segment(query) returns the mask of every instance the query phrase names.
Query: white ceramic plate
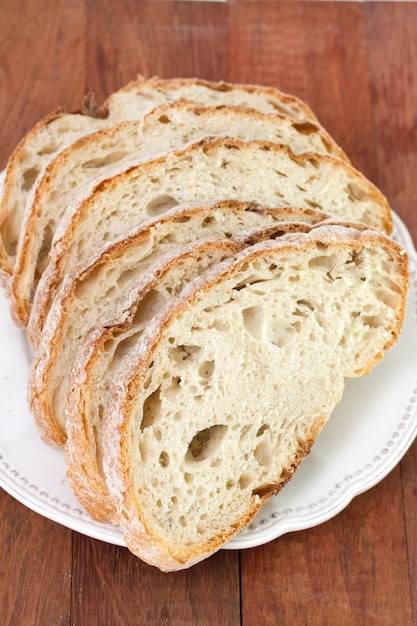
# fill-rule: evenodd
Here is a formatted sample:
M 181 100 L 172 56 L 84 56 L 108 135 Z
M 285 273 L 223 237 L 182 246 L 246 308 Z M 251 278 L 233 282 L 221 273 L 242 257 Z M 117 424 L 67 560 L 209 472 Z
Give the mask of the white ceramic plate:
M 348 381 L 343 399 L 319 437 L 310 455 L 284 490 L 264 507 L 249 526 L 224 547 L 228 549 L 248 548 L 266 543 L 290 531 L 305 529 L 326 521 L 345 508 L 354 496 L 369 489 L 383 478 L 400 461 L 417 434 L 417 320 L 416 316 L 417 290 L 417 256 L 408 232 L 403 223 L 395 215 L 395 236 L 410 253 L 412 284 L 404 329 L 397 345 L 367 378 Z M 12 324 L 5 296 L 0 294 L 0 485 L 17 500 L 45 517 L 86 535 L 117 545 L 124 545 L 122 535 L 116 527 L 94 522 L 75 499 L 67 482 L 63 451 L 49 448 L 42 443 L 34 427 L 26 405 L 26 387 L 31 354 L 23 332 Z

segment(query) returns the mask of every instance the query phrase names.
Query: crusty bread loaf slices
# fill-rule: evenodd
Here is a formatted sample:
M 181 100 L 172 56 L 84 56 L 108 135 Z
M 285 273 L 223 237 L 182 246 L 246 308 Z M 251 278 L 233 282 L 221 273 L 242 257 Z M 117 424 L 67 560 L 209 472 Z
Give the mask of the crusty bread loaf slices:
M 220 236 L 228 238 L 241 235 L 254 228 L 281 227 L 280 222 L 291 224 L 285 228 L 301 229 L 303 225 L 319 223 L 326 215 L 313 210 L 291 209 L 267 209 L 251 204 L 228 201 L 223 201 L 209 206 L 179 208 L 151 221 L 128 236 L 91 255 L 83 265 L 67 275 L 49 313 L 32 365 L 29 383 L 28 400 L 35 422 L 43 440 L 51 446 L 64 445 L 66 438 L 66 418 L 64 408 L 70 370 L 75 356 L 88 331 L 95 326 L 104 324 L 120 317 L 118 301 L 137 281 L 148 267 L 166 254 L 175 254 L 179 246 L 195 240 Z
M 67 439 L 65 445 L 65 455 L 67 466 L 67 476 L 73 493 L 93 519 L 102 522 L 111 522 L 116 514 L 115 505 L 107 489 L 102 468 L 101 430 L 103 417 L 110 402 L 112 373 L 116 371 L 120 359 L 128 359 L 129 343 L 136 340 L 153 317 L 169 299 L 177 295 L 185 285 L 209 267 L 232 256 L 245 247 L 244 241 L 222 238 L 201 240 L 178 248 L 173 255 L 152 264 L 149 268 L 118 304 L 120 313 L 118 318 L 102 326 L 96 326 L 87 333 L 76 354 L 68 380 L 65 407 Z M 266 238 L 263 229 L 258 236 Z
M 21 141 L 10 158 L 7 168 L 4 193 L 0 205 L 0 269 L 4 275 L 10 275 L 13 269 L 22 221 L 27 203 L 30 203 L 39 175 L 56 154 L 74 141 L 80 136 L 114 124 L 123 120 L 138 119 L 158 105 L 182 98 L 209 105 L 240 105 L 258 109 L 267 113 L 280 113 L 293 116 L 303 120 L 318 121 L 309 107 L 297 97 L 285 94 L 276 89 L 267 87 L 204 81 L 197 79 L 160 79 L 156 77 L 146 80 L 140 77 L 109 97 L 99 111 L 88 97 L 85 116 L 80 113 L 72 114 L 60 112 L 49 115 L 38 123 Z
M 383 195 L 361 174 L 348 164 L 337 158 L 317 153 L 294 154 L 289 147 L 262 141 L 243 142 L 236 139 L 204 140 L 130 168 L 124 172 L 99 183 L 86 199 L 68 209 L 57 230 L 48 263 L 37 288 L 27 329 L 28 336 L 34 348 L 38 343 L 45 317 L 61 280 L 74 264 L 107 241 L 127 233 L 139 223 L 180 203 L 189 202 L 214 201 L 227 198 L 258 202 L 270 206 L 291 206 L 312 207 L 351 221 L 361 221 L 375 228 L 390 232 L 393 225 L 389 206 Z
M 300 223 L 286 222 L 265 228 L 257 229 L 232 240 L 224 238 L 199 240 L 188 245 L 180 246 L 173 253 L 152 264 L 140 277 L 138 281 L 118 302 L 119 316 L 103 325 L 94 327 L 85 336 L 76 354 L 68 380 L 65 407 L 67 440 L 65 446 L 65 454 L 68 468 L 67 475 L 73 492 L 92 518 L 101 522 L 111 522 L 116 513 L 114 503 L 108 492 L 103 474 L 101 438 L 102 419 L 111 400 L 111 382 L 121 360 L 128 360 L 130 345 L 137 342 L 140 335 L 166 302 L 177 295 L 191 281 L 209 267 L 236 254 L 245 247 L 269 238 L 275 239 L 289 232 L 307 232 L 314 226 Z
M 21 229 L 15 265 L 9 287 L 9 296 L 13 317 L 18 324 L 26 327 L 37 282 L 46 264 L 52 240 L 58 224 L 68 205 L 78 197 L 86 194 L 93 181 L 98 178 L 104 178 L 132 164 L 205 137 L 235 137 L 245 140 L 255 139 L 268 140 L 288 145 L 296 153 L 310 151 L 323 152 L 347 160 L 346 155 L 319 125 L 308 121 L 302 121 L 278 114 L 268 114 L 243 107 L 204 107 L 182 99 L 172 104 L 158 107 L 140 121 L 123 122 L 82 137 L 57 155 L 44 170 L 38 181 L 32 204 L 27 206 Z
M 104 325 L 92 328 L 83 339 L 74 359 L 68 379 L 65 403 L 66 429 L 67 438 L 65 446 L 65 454 L 68 468 L 67 475 L 73 492 L 92 518 L 101 522 L 111 522 L 115 515 L 115 508 L 113 500 L 108 492 L 103 474 L 101 438 L 102 420 L 111 401 L 112 381 L 121 361 L 128 360 L 130 347 L 135 344 L 147 325 L 169 300 L 179 294 L 186 285 L 208 268 L 236 254 L 246 247 L 267 239 L 276 239 L 290 232 L 308 232 L 314 225 L 290 222 L 284 222 L 264 228 L 258 228 L 233 239 L 204 239 L 176 248 L 172 255 L 165 255 L 141 274 L 138 280 L 118 302 L 118 316 Z M 364 226 L 356 224 L 356 229 Z M 319 223 L 332 223 L 328 220 Z
M 311 447 L 343 392 L 344 378 L 367 374 L 397 339 L 403 320 L 408 282 L 407 256 L 390 238 L 370 230 L 361 232 L 340 226 L 322 226 L 306 234 L 285 235 L 277 241 L 258 244 L 211 268 L 163 307 L 130 350 L 113 379 L 113 401 L 102 424 L 103 466 L 107 483 L 118 510 L 118 520 L 129 549 L 145 561 L 166 571 L 186 568 L 216 551 L 251 520 L 260 507 L 288 482 Z

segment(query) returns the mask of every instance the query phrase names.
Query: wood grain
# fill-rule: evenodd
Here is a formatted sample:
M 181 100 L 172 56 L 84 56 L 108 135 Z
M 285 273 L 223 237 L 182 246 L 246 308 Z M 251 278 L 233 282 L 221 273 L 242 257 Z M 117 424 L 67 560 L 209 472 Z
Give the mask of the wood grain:
M 143 563 L 125 549 L 107 545 L 80 535 L 74 536 L 73 587 L 73 603 L 72 616 L 75 624 L 89 624 L 91 615 L 95 616 L 98 624 L 122 624 L 126 626 L 172 624 L 209 626 L 215 624 L 230 626 L 239 626 L 239 590 L 238 553 L 223 551 L 189 570 L 166 574 Z
M 404 515 L 401 491 L 398 487 L 401 479 L 398 468 L 383 482 L 369 492 L 355 499 L 350 506 L 333 520 L 310 530 L 285 536 L 266 546 L 242 553 L 242 609 L 249 623 L 255 623 L 255 615 L 262 615 L 261 623 L 306 624 L 310 626 L 355 625 L 389 626 L 396 624 L 413 625 L 407 559 L 407 548 L 404 535 Z
M 38 626 L 43 623 L 59 626 L 70 626 L 71 578 L 71 531 L 30 511 L 0 489 L 0 538 L 1 543 L 0 558 L 0 624 L 7 626 Z
M 366 8 L 367 37 L 369 42 L 369 63 L 372 79 L 370 87 L 372 98 L 372 109 L 374 121 L 374 141 L 378 170 L 375 182 L 387 196 L 392 206 L 405 219 L 412 232 L 417 233 L 417 212 L 414 208 L 417 204 L 416 166 L 417 162 L 416 144 L 417 140 L 417 76 L 413 66 L 417 53 L 416 27 L 417 23 L 417 3 L 411 3 L 408 8 L 400 4 L 391 4 L 389 13 L 385 12 L 380 3 L 370 3 Z
M 377 175 L 372 132 L 372 117 L 366 33 L 362 3 L 296 2 L 263 2 L 233 3 L 230 18 L 230 47 L 234 52 L 231 56 L 231 79 L 278 86 L 285 91 L 296 94 L 308 102 L 326 128 L 344 148 L 355 166 L 364 171 L 372 180 Z
M 85 72 L 85 6 L 83 0 L 72 0 L 68 2 L 49 0 L 42 0 L 42 7 L 30 0 L 16 0 L 1 2 L 0 51 L 0 118 L 1 122 L 0 139 L 0 169 L 4 168 L 7 158 L 17 142 L 41 117 L 61 107 L 67 110 L 76 110 L 80 108 L 86 89 Z
M 0 38 L 0 167 L 4 167 L 8 156 L 19 139 L 40 117 L 60 106 L 76 111 L 86 91 L 94 91 L 99 101 L 140 73 L 146 76 L 199 76 L 210 79 L 269 84 L 304 98 L 358 167 L 382 189 L 417 241 L 417 148 L 417 78 L 414 65 L 417 54 L 417 3 L 387 2 L 366 3 L 263 0 L 229 0 L 225 2 L 200 2 L 141 0 L 37 0 L 5 0 L 1 3 Z M 319 527 L 287 535 L 267 545 L 239 553 L 225 550 L 186 572 L 165 575 L 139 561 L 125 549 L 108 545 L 72 532 L 30 511 L 0 491 L 0 623 L 13 626 L 46 624 L 68 626 L 121 625 L 230 625 L 329 626 L 417 624 L 417 443 L 413 444 L 402 463 L 376 487 L 355 499 L 342 513 Z
M 195 76 L 215 80 L 225 78 L 227 74 L 227 61 L 226 50 L 228 22 L 227 18 L 228 5 L 224 3 L 191 2 L 166 2 L 121 0 L 116 11 L 113 0 L 92 0 L 88 6 L 87 67 L 89 88 L 101 99 L 140 74 L 146 77 L 157 75 L 164 78 L 180 76 Z

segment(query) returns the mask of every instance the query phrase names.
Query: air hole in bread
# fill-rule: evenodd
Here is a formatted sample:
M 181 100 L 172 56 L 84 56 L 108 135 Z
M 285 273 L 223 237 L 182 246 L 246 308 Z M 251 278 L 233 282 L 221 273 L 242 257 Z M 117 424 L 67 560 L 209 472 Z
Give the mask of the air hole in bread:
M 216 223 L 216 218 L 213 216 L 206 216 L 208 217 L 204 218 L 201 224 L 202 227 L 205 228 L 208 226 Z
M 354 183 L 348 183 L 346 187 L 346 191 L 350 200 L 353 202 L 358 201 L 362 201 L 371 200 L 370 195 L 360 186 Z
M 82 169 L 100 169 L 109 165 L 113 163 L 117 163 L 129 154 L 125 151 L 115 151 L 108 154 L 101 158 L 97 158 L 87 161 L 82 164 Z
M 170 377 L 170 381 L 165 388 L 165 394 L 168 399 L 177 393 L 181 385 L 181 377 L 177 376 Z M 173 419 L 177 419 L 177 413 L 175 413 L 173 417 Z M 182 412 L 178 412 L 179 416 Z
M 304 198 L 304 202 L 309 206 L 314 209 L 321 210 L 323 210 L 323 205 L 313 200 L 306 198 Z
M 213 360 L 208 360 L 201 363 L 198 369 L 198 373 L 200 377 L 206 380 L 210 379 L 212 376 L 214 372 L 215 366 L 215 361 Z
M 137 333 L 132 335 L 119 342 L 115 351 L 113 357 L 115 361 L 120 361 L 127 357 L 132 347 L 136 345 L 137 337 Z
M 264 318 L 264 309 L 263 305 L 259 304 L 248 308 L 242 311 L 244 328 L 248 333 L 256 339 L 261 338 L 262 332 L 262 326 Z
M 263 424 L 258 430 L 256 434 L 256 437 L 261 437 L 268 429 L 269 431 L 269 425 L 267 424 Z
M 157 197 L 150 201 L 146 207 L 146 213 L 151 216 L 155 216 L 160 215 L 173 208 L 179 204 L 175 198 L 167 194 L 162 195 Z
M 297 305 L 293 312 L 293 315 L 298 316 L 304 317 L 308 316 L 311 312 L 315 310 L 315 307 L 313 303 L 308 300 L 302 299 L 298 300 L 297 299 L 296 305 Z
M 143 405 L 143 413 L 140 428 L 142 432 L 148 427 L 153 425 L 159 416 L 161 407 L 160 391 L 161 391 L 159 386 L 154 392 L 147 397 Z
M 176 243 L 177 237 L 175 233 L 173 232 L 174 233 L 169 233 L 167 234 L 163 237 L 159 239 L 158 244 L 159 245 L 174 243 Z
M 376 297 L 382 302 L 386 305 L 394 309 L 398 306 L 398 301 L 399 297 L 396 291 L 390 291 L 379 289 L 376 293 Z
M 29 168 L 23 172 L 23 181 L 22 190 L 25 191 L 29 191 L 33 186 L 40 171 L 36 168 Z
M 278 170 L 274 170 L 277 175 L 281 177 L 285 178 L 289 177 L 287 176 L 289 175 L 284 172 L 282 172 Z
M 293 128 L 303 135 L 310 135 L 318 132 L 318 127 L 312 123 L 308 121 L 303 121 L 299 122 L 293 122 L 292 125 Z
M 119 288 L 121 288 L 127 284 L 130 280 L 136 276 L 138 272 L 137 268 L 131 268 L 123 271 L 117 278 L 116 283 Z
M 325 256 L 320 256 L 314 257 L 310 259 L 308 264 L 310 268 L 316 268 L 314 267 L 322 268 L 330 272 L 334 269 L 338 262 L 338 257 L 335 255 L 329 255 Z
M 185 216 L 180 216 L 173 219 L 173 223 L 186 223 L 190 221 L 191 220 L 191 216 L 189 216 L 183 215 Z
M 180 364 L 186 361 L 193 361 L 197 353 L 201 351 L 201 347 L 194 345 L 179 345 L 170 350 L 170 355 L 173 360 L 178 364 Z
M 218 424 L 197 432 L 189 443 L 185 459 L 189 463 L 198 463 L 206 460 L 214 455 L 220 445 L 228 430 L 228 425 Z
M 143 328 L 146 323 L 150 321 L 155 313 L 160 310 L 167 300 L 160 292 L 152 289 L 150 289 L 143 298 L 142 298 L 134 316 L 132 326 Z
M 249 435 L 251 431 L 252 427 L 252 425 L 245 425 L 242 429 L 240 436 L 240 442 L 244 441 Z
M 51 143 L 41 147 L 43 148 L 37 151 L 37 155 L 41 156 L 54 154 L 58 149 L 57 145 L 55 143 Z
M 163 468 L 165 468 L 169 466 L 169 460 L 170 462 L 169 455 L 166 451 L 162 451 L 159 456 L 159 465 Z
M 248 488 L 253 481 L 253 477 L 249 474 L 245 473 L 240 476 L 239 481 L 239 486 L 241 490 Z
M 363 264 L 364 260 L 363 254 L 363 250 L 353 250 L 349 255 L 349 257 L 345 263 L 347 265 L 353 265 L 358 266 L 362 264 Z
M 48 222 L 44 229 L 44 233 L 40 250 L 38 256 L 37 262 L 37 266 L 40 272 L 43 272 L 46 266 L 49 252 L 52 242 L 54 230 L 53 224 Z
M 268 101 L 268 104 L 272 107 L 279 113 L 285 116 L 288 116 L 288 110 L 284 107 L 278 106 L 280 105 L 276 102 Z
M 239 281 L 234 285 L 233 290 L 235 291 L 239 291 L 243 289 L 249 285 L 253 285 L 264 282 L 266 280 L 260 276 L 256 274 L 252 274 L 248 276 L 245 276 L 243 280 Z
M 272 461 L 272 447 L 270 441 L 262 441 L 258 445 L 254 451 L 254 455 L 259 465 L 264 466 L 269 466 Z
M 378 328 L 382 326 L 384 326 L 386 320 L 385 320 L 383 316 L 379 315 L 375 315 L 371 316 L 363 316 L 362 320 L 364 324 L 365 325 L 370 327 L 371 328 Z
M 285 325 L 280 328 L 276 328 L 270 334 L 269 341 L 274 345 L 279 348 L 285 347 L 293 338 L 296 332 L 296 328 L 292 325 Z

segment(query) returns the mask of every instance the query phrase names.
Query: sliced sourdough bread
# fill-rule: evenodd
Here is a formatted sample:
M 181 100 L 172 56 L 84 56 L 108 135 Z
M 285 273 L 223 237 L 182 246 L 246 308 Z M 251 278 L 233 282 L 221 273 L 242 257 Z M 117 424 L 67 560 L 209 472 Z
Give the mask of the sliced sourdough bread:
M 245 247 L 269 238 L 275 239 L 289 232 L 306 232 L 314 226 L 289 222 L 254 230 L 232 240 L 224 238 L 211 240 L 199 240 L 188 245 L 180 246 L 173 253 L 152 264 L 118 302 L 118 317 L 101 326 L 96 326 L 87 333 L 75 356 L 69 377 L 65 406 L 67 440 L 65 446 L 65 454 L 68 468 L 67 475 L 73 492 L 93 519 L 102 522 L 111 522 L 115 515 L 114 503 L 108 492 L 103 474 L 101 438 L 102 421 L 111 402 L 111 382 L 120 362 L 128 358 L 130 346 L 137 342 L 140 335 L 166 302 L 177 295 L 191 281 L 209 267 L 232 256 Z
M 111 522 L 116 515 L 115 505 L 107 489 L 102 467 L 101 428 L 110 398 L 112 377 L 121 359 L 128 358 L 130 341 L 135 341 L 155 314 L 190 281 L 198 276 L 209 267 L 232 256 L 245 247 L 244 241 L 221 238 L 198 241 L 188 245 L 180 246 L 173 256 L 165 257 L 151 266 L 118 304 L 119 317 L 103 326 L 96 326 L 85 336 L 75 357 L 68 381 L 65 407 L 67 440 L 65 444 L 65 455 L 67 466 L 67 477 L 74 494 L 93 519 L 102 522 Z M 258 234 L 265 239 L 265 231 Z
M 37 283 L 45 266 L 54 234 L 67 206 L 79 197 L 85 196 L 92 183 L 116 173 L 133 164 L 208 136 L 217 137 L 236 137 L 243 140 L 260 139 L 290 145 L 293 152 L 322 152 L 347 160 L 343 152 L 319 125 L 308 121 L 302 121 L 278 114 L 268 114 L 243 107 L 205 107 L 183 100 L 158 107 L 140 121 L 123 122 L 80 138 L 60 153 L 48 165 L 38 180 L 32 204 L 27 206 L 21 229 L 15 265 L 9 287 L 9 296 L 13 318 L 19 325 L 26 326 Z
M 297 206 L 315 208 L 349 221 L 361 221 L 374 228 L 387 232 L 392 230 L 392 219 L 389 206 L 383 195 L 361 174 L 348 164 L 332 156 L 313 153 L 295 155 L 289 147 L 262 141 L 240 141 L 235 139 L 204 140 L 130 168 L 115 176 L 100 182 L 82 202 L 69 207 L 57 230 L 51 251 L 48 265 L 44 271 L 36 291 L 27 329 L 29 339 L 35 348 L 38 343 L 41 331 L 55 292 L 66 273 L 85 256 L 108 241 L 127 233 L 141 222 L 180 203 L 214 201 L 227 198 L 258 202 L 271 206 Z
M 118 301 L 136 282 L 150 265 L 166 254 L 175 254 L 179 247 L 185 243 L 205 238 L 238 236 L 249 230 L 271 226 L 280 228 L 280 223 L 291 223 L 286 228 L 301 229 L 305 225 L 317 223 L 323 219 L 324 214 L 310 210 L 262 209 L 256 206 L 238 202 L 224 201 L 211 206 L 177 209 L 148 223 L 129 236 L 110 245 L 89 258 L 85 264 L 67 275 L 49 313 L 31 368 L 28 397 L 30 407 L 39 431 L 44 441 L 50 445 L 64 445 L 66 437 L 65 399 L 69 375 L 73 360 L 88 331 L 95 326 L 105 324 L 120 316 Z
M 344 378 L 366 375 L 397 340 L 403 321 L 408 282 L 408 266 L 405 252 L 389 238 L 374 231 L 358 231 L 340 226 L 321 226 L 305 234 L 286 235 L 276 241 L 259 243 L 208 270 L 167 303 L 152 319 L 125 359 L 121 358 L 118 374 L 113 378 L 113 402 L 108 406 L 102 432 L 103 466 L 107 484 L 118 511 L 118 520 L 129 549 L 143 560 L 165 571 L 184 569 L 213 553 L 248 523 L 263 504 L 284 487 L 311 448 L 343 392 Z
M 63 149 L 75 141 L 78 137 L 124 120 L 139 119 L 158 105 L 182 98 L 209 105 L 240 105 L 258 109 L 267 113 L 279 113 L 317 122 L 316 118 L 310 108 L 298 98 L 269 87 L 212 82 L 195 79 L 160 79 L 156 77 L 148 80 L 139 77 L 108 98 L 101 109 L 97 110 L 91 99 L 87 99 L 86 111 L 88 115 L 58 112 L 48 116 L 39 122 L 22 140 L 13 153 L 7 166 L 4 192 L 0 205 L 0 269 L 4 275 L 11 275 L 14 265 L 21 226 L 28 201 L 30 204 L 39 176 L 50 161 Z

